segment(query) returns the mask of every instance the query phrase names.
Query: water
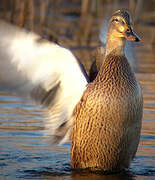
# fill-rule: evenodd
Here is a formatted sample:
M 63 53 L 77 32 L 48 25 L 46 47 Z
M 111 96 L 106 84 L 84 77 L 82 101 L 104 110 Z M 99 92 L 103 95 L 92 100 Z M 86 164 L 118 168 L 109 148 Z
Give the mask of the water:
M 144 101 L 144 110 L 143 121 L 140 144 L 135 158 L 129 170 L 120 174 L 106 175 L 77 172 L 72 171 L 70 165 L 70 144 L 66 144 L 61 146 L 53 146 L 49 144 L 44 136 L 44 127 L 42 114 L 42 110 L 30 104 L 24 104 L 23 100 L 15 96 L 4 93 L 0 93 L 0 180 L 27 179 L 38 179 L 71 180 L 97 180 L 104 179 L 108 180 L 141 179 L 155 179 L 155 60 L 155 55 L 151 46 L 149 45 L 145 45 L 138 48 L 137 57 L 138 61 L 136 69 L 136 75 L 143 89 Z

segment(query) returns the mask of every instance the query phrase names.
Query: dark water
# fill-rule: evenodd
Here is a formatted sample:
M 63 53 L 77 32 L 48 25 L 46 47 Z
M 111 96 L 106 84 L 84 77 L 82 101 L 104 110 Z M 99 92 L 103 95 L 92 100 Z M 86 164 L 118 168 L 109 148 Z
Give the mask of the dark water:
M 138 60 L 136 72 L 136 75 L 142 87 L 144 96 L 144 113 L 140 144 L 135 158 L 131 165 L 129 171 L 124 173 L 111 175 L 91 174 L 72 171 L 70 165 L 70 144 L 66 144 L 61 146 L 53 146 L 49 144 L 44 136 L 44 129 L 42 113 L 41 109 L 38 108 L 29 104 L 24 104 L 21 99 L 4 93 L 0 93 L 0 180 L 25 179 L 42 179 L 69 180 L 67 179 L 76 180 L 97 180 L 104 179 L 108 180 L 141 179 L 155 179 L 155 54 L 151 45 L 145 45 L 140 47 L 137 54 Z

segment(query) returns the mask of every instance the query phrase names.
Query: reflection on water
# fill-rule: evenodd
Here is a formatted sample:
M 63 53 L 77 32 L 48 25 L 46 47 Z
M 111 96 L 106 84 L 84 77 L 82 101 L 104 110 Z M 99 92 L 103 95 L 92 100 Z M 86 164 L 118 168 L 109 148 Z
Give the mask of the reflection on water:
M 44 128 L 42 115 L 42 111 L 34 106 L 22 102 L 20 98 L 4 93 L 0 93 L 0 179 L 52 179 L 59 180 L 63 179 L 84 180 L 92 180 L 107 179 L 111 180 L 124 179 L 155 179 L 155 68 L 154 55 L 152 52 L 151 47 L 143 45 L 142 50 L 139 50 L 137 55 L 139 60 L 136 75 L 143 89 L 144 99 L 144 112 L 141 139 L 138 151 L 129 171 L 121 174 L 111 175 L 91 174 L 71 171 L 70 162 L 70 144 L 66 144 L 61 147 L 51 146 L 46 140 L 44 136 Z

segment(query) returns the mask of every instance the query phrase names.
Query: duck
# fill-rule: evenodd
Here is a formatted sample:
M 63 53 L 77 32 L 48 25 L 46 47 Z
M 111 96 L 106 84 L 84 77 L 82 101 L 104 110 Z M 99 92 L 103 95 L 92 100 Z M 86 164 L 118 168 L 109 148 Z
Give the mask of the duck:
M 47 116 L 44 121 L 47 134 L 50 136 L 53 143 L 64 143 L 70 140 L 72 145 L 71 150 L 71 167 L 74 169 L 85 169 L 92 171 L 110 172 L 111 173 L 121 171 L 129 167 L 132 160 L 136 153 L 140 138 L 143 109 L 143 100 L 141 88 L 125 55 L 124 50 L 126 40 L 138 42 L 140 39 L 133 31 L 130 13 L 125 10 L 118 10 L 111 17 L 109 23 L 106 45 L 103 56 L 99 56 L 101 64 L 99 71 L 94 80 L 90 82 L 83 66 L 80 61 L 70 50 L 42 38 L 35 33 L 20 29 L 1 20 L 0 25 L 1 40 L 0 47 L 0 90 L 12 92 L 22 97 L 27 98 L 44 108 Z

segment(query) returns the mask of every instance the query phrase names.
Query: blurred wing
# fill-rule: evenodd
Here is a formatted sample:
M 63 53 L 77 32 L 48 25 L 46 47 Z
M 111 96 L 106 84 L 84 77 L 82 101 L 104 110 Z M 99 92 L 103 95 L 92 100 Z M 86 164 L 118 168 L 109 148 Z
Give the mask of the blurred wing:
M 76 104 L 77 104 L 81 97 L 86 87 L 87 82 L 87 78 L 85 73 L 83 69 L 78 61 L 70 51 L 65 48 L 59 46 L 42 39 L 37 35 L 31 32 L 27 32 L 7 23 L 0 21 L 0 32 L 1 36 L 0 41 L 0 90 L 7 90 L 15 93 L 21 96 L 29 97 L 39 104 L 47 108 L 47 112 L 49 117 L 46 121 L 46 126 L 50 135 L 54 135 L 56 137 L 55 141 L 64 141 L 69 137 L 72 124 L 72 113 Z

